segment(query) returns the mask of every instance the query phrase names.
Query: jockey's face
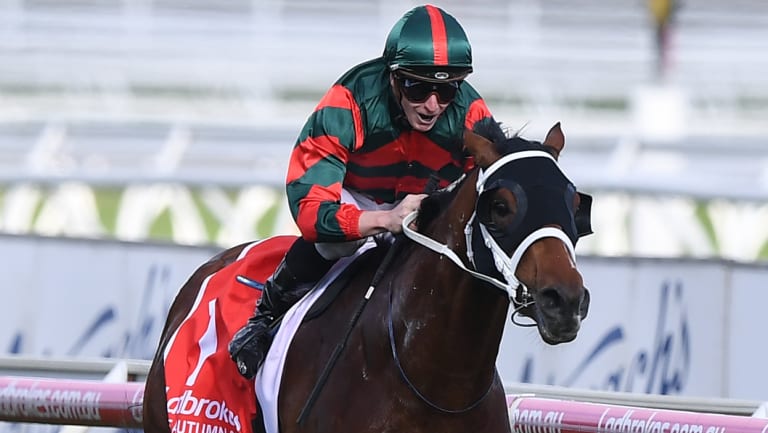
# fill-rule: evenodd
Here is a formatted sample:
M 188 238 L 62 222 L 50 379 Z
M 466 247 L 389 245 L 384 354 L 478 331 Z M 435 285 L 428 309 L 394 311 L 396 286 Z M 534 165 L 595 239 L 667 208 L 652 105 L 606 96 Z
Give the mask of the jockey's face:
M 445 111 L 455 96 L 458 83 L 444 83 L 436 84 L 407 79 L 391 77 L 392 85 L 400 99 L 401 107 L 408 122 L 415 131 L 426 132 L 432 129 L 440 115 Z

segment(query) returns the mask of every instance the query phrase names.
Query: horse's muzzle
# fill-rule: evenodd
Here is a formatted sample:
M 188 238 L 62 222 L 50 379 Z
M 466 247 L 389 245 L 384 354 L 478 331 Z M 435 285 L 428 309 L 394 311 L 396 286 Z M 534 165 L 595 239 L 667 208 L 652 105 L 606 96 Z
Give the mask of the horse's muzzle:
M 545 342 L 552 345 L 573 341 L 580 330 L 581 322 L 587 315 L 590 301 L 590 295 L 588 289 L 583 289 L 581 296 L 569 298 L 563 295 L 563 290 L 555 288 L 545 288 L 538 294 L 534 308 L 534 315 L 540 335 Z

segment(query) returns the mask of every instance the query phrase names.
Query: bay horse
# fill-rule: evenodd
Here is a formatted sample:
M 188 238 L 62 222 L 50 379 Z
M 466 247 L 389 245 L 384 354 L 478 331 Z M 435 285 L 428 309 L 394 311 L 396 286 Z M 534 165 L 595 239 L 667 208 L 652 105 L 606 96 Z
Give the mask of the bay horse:
M 325 311 L 300 325 L 286 354 L 278 401 L 278 424 L 282 433 L 327 432 L 510 432 L 505 392 L 495 365 L 507 315 L 512 309 L 512 321 L 519 324 L 517 316 L 528 317 L 544 342 L 554 345 L 574 340 L 589 306 L 589 293 L 576 266 L 574 246 L 580 236 L 591 233 L 588 218 L 591 197 L 577 191 L 556 162 L 566 143 L 559 123 L 553 126 L 542 143 L 488 131 L 493 141 L 468 131 L 464 143 L 477 165 L 464 178 L 424 199 L 417 217 L 411 216 L 404 223 L 405 241 L 399 239 L 390 249 L 398 252 L 389 255 L 385 246 L 361 257 L 353 275 Z M 241 245 L 225 251 L 199 268 L 182 288 L 172 305 L 156 356 L 147 379 L 144 404 L 144 424 L 146 432 L 169 432 L 162 354 L 172 333 L 186 317 L 201 285 L 208 277 L 234 263 L 245 247 Z M 241 306 L 250 314 L 254 304 Z M 256 432 L 264 426 L 254 423 Z

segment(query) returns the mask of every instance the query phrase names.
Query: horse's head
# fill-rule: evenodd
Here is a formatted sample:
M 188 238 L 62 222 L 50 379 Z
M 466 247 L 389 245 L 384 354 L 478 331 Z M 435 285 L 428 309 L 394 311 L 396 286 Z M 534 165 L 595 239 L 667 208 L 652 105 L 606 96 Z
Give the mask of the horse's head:
M 509 138 L 503 135 L 492 142 L 472 132 L 465 133 L 465 144 L 474 157 L 480 170 L 477 176 L 475 210 L 466 228 L 467 257 L 477 272 L 505 285 L 514 304 L 513 322 L 520 313 L 534 320 L 542 339 L 551 345 L 574 340 L 588 309 L 590 296 L 575 262 L 574 246 L 579 237 L 590 233 L 589 220 L 590 197 L 580 193 L 560 169 L 557 159 L 564 146 L 564 136 L 558 123 L 552 127 L 543 143 L 525 140 L 517 136 Z

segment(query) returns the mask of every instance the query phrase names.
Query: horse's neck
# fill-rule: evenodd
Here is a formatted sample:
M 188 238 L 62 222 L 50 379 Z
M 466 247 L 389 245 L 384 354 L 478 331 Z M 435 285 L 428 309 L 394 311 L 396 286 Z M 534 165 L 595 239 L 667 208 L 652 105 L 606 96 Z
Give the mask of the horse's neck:
M 453 356 L 457 349 L 477 360 L 478 366 L 489 360 L 495 360 L 503 329 L 508 303 L 503 292 L 494 287 L 482 282 L 459 268 L 452 261 L 434 252 L 421 248 L 425 251 L 413 252 L 408 261 L 415 275 L 411 278 L 402 280 L 395 284 L 393 295 L 394 316 L 408 327 L 409 337 L 415 340 L 422 336 L 430 341 L 424 342 L 434 350 Z M 432 330 L 437 330 L 441 338 L 433 340 Z
M 393 313 L 394 323 L 399 339 L 398 344 L 402 349 L 418 355 L 424 366 L 457 375 L 486 375 L 493 371 L 504 326 L 507 304 L 503 293 L 483 283 L 460 268 L 449 259 L 424 247 L 413 244 L 405 259 L 405 271 L 396 278 L 393 285 Z M 475 200 L 474 185 L 475 179 L 471 176 L 456 194 L 450 206 L 430 226 L 426 234 L 433 239 L 447 245 L 466 261 L 466 244 L 463 229 L 473 212 Z M 434 380 L 447 380 L 444 376 Z

